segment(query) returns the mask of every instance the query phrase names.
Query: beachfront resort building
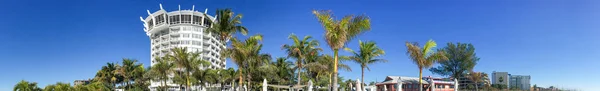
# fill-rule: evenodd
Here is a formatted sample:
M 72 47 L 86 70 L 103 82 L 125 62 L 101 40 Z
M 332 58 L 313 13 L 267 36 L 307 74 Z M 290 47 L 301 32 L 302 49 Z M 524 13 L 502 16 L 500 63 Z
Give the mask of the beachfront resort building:
M 419 84 L 418 77 L 414 77 L 396 76 L 387 76 L 384 81 L 376 84 L 377 90 L 378 91 L 418 91 L 419 89 Z M 424 89 L 422 90 L 427 91 L 456 91 L 456 88 L 455 88 L 458 84 L 456 80 L 452 80 L 447 78 L 439 78 L 427 77 L 423 77 L 422 82 Z
M 208 61 L 212 64 L 208 66 L 201 66 L 200 69 L 224 69 L 226 64 L 225 60 L 221 60 L 220 50 L 221 51 L 225 49 L 225 45 L 216 39 L 218 38 L 213 33 L 207 32 L 207 28 L 211 26 L 212 23 L 216 18 L 207 14 L 206 15 L 207 9 L 202 12 L 195 10 L 193 5 L 191 10 L 181 10 L 181 6 L 179 9 L 169 12 L 163 9 L 162 5 L 160 5 L 160 10 L 153 12 L 147 10 L 148 16 L 144 18 L 140 17 L 140 18 L 143 23 L 145 33 L 150 39 L 151 52 L 150 54 L 152 59 L 150 63 L 153 65 L 158 62 L 153 58 L 162 57 L 170 53 L 172 48 L 179 47 L 187 48 L 188 52 L 201 52 L 200 58 L 204 60 Z M 152 90 L 156 90 L 156 88 L 162 84 L 158 81 L 152 81 L 149 88 Z M 167 84 L 170 89 L 177 90 L 179 89 L 179 85 L 173 84 L 170 80 Z M 200 86 L 194 86 L 190 89 L 195 89 L 200 88 Z

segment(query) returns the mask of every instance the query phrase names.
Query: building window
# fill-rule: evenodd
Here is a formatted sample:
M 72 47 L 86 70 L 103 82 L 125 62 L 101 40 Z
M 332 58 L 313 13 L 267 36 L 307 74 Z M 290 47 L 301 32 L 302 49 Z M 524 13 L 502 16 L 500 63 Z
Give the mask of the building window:
M 193 24 L 200 24 L 201 23 L 201 19 L 203 19 L 199 16 L 193 16 Z
M 169 20 L 168 18 L 170 24 L 176 24 L 180 23 L 180 15 L 172 15 L 174 16 L 169 16 Z
M 147 23 L 147 25 L 150 27 L 148 28 L 153 28 L 154 24 L 152 19 L 150 19 Z
M 181 16 L 182 18 L 182 23 L 191 23 L 191 15 L 183 15 Z
M 210 19 L 205 17 L 204 20 L 204 25 L 207 27 L 211 26 L 212 24 L 211 20 L 208 20 Z
M 183 36 L 183 38 L 189 38 L 190 36 L 190 34 L 182 34 Z
M 200 38 L 200 35 L 198 34 L 192 34 L 192 38 Z
M 164 15 L 166 14 L 161 14 L 155 17 L 155 18 L 157 21 L 157 25 L 160 25 L 165 23 L 165 20 Z
M 454 88 L 454 85 L 450 85 L 450 88 Z

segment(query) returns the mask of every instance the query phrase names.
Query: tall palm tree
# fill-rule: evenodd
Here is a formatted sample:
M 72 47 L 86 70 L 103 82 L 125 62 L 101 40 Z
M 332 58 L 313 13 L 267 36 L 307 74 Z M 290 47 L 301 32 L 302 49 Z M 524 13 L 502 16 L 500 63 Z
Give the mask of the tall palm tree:
M 318 55 L 318 52 L 322 50 L 323 49 L 318 48 L 319 44 L 317 40 L 313 40 L 311 36 L 306 36 L 302 39 L 301 40 L 294 34 L 290 34 L 288 38 L 292 40 L 294 42 L 291 45 L 285 44 L 281 47 L 287 52 L 288 56 L 296 59 L 296 68 L 298 73 L 302 73 L 301 72 L 306 65 L 302 65 L 305 64 L 306 64 L 306 57 L 310 55 Z M 298 80 L 297 84 L 300 85 L 301 81 L 301 77 L 299 76 L 302 74 L 297 74 L 297 80 Z
M 429 40 L 423 47 L 423 48 L 418 47 L 418 43 L 414 42 L 415 43 L 407 42 L 406 41 L 407 53 L 414 63 L 418 66 L 419 70 L 419 90 L 422 91 L 423 87 L 422 86 L 422 69 L 425 68 L 429 68 L 435 63 L 439 61 L 443 61 L 449 59 L 444 56 L 444 52 L 442 51 L 433 51 L 434 49 L 437 45 L 434 40 Z
M 483 82 L 483 79 L 484 75 L 487 76 L 487 74 L 483 74 L 482 72 L 475 72 L 471 71 L 473 72 L 469 72 L 469 74 L 468 78 L 475 83 L 474 86 L 475 84 L 476 91 L 479 91 L 478 87 L 479 83 Z
M 161 87 L 162 88 L 166 91 L 168 90 L 167 83 L 167 82 L 169 78 L 168 74 L 169 75 L 173 73 L 174 65 L 165 58 L 167 57 L 159 57 L 155 58 L 155 61 L 159 62 L 157 63 L 152 66 L 151 67 L 149 73 L 148 71 L 149 76 L 155 80 L 159 80 L 163 83 Z
M 271 57 L 269 54 L 261 53 L 260 51 L 262 48 L 262 44 L 258 43 L 257 45 L 252 47 L 250 51 L 249 55 L 247 55 L 250 59 L 250 60 L 245 62 L 247 62 L 247 67 L 248 69 L 246 74 L 248 79 L 247 78 L 248 84 L 247 82 L 250 91 L 252 91 L 252 88 L 258 88 L 258 86 L 256 87 L 250 86 L 253 84 L 250 82 L 255 81 L 260 81 L 264 79 L 262 78 L 266 78 L 270 76 L 267 74 L 274 74 L 275 69 L 276 68 L 268 63 L 271 61 Z
M 361 67 L 361 82 L 366 83 L 364 80 L 364 70 L 365 68 L 370 71 L 370 69 L 368 65 L 380 62 L 387 62 L 387 60 L 383 59 L 376 58 L 385 54 L 384 50 L 383 50 L 377 46 L 376 47 L 376 43 L 372 41 L 369 41 L 365 42 L 359 41 L 359 51 L 357 52 L 349 48 L 345 48 L 345 50 L 352 53 L 352 56 L 348 57 L 356 63 L 358 63 Z
M 14 86 L 13 91 L 42 91 L 42 89 L 38 87 L 36 82 L 30 82 L 23 80 L 22 80 Z
M 322 10 L 321 11 L 313 10 L 313 13 L 324 28 L 325 32 L 325 36 L 324 36 L 329 46 L 334 52 L 334 66 L 333 87 L 334 87 L 333 91 L 337 91 L 337 73 L 338 55 L 339 49 L 343 48 L 348 41 L 350 41 L 357 36 L 362 33 L 366 31 L 370 30 L 370 20 L 368 16 L 364 15 L 355 16 L 353 15 L 348 15 L 344 17 L 340 20 L 335 20 L 335 18 L 331 12 Z
M 137 60 L 133 59 L 129 59 L 125 58 L 122 61 L 122 66 L 119 68 L 117 73 L 122 76 L 123 76 L 123 81 L 125 82 L 127 89 L 127 90 L 131 89 L 131 81 L 134 80 L 137 75 L 136 73 L 140 73 L 140 71 L 144 71 L 143 66 L 142 64 L 136 64 Z M 141 67 L 143 69 L 138 69 Z
M 225 9 L 217 9 L 216 14 L 217 12 L 216 21 L 212 21 L 211 19 L 212 25 L 207 30 L 212 33 L 215 33 L 217 36 L 218 40 L 225 44 L 227 40 L 228 40 L 234 36 L 238 32 L 244 35 L 246 35 L 248 31 L 244 26 L 241 26 L 241 20 L 243 15 L 241 14 L 239 14 L 235 15 L 233 11 L 229 8 Z
M 217 12 L 216 19 L 217 20 L 208 20 L 212 23 L 207 30 L 209 32 L 213 33 L 217 36 L 217 40 L 218 40 L 225 46 L 227 45 L 227 41 L 231 39 L 235 34 L 239 32 L 243 35 L 247 35 L 248 29 L 241 25 L 242 14 L 239 14 L 235 15 L 233 11 L 229 8 L 225 8 L 227 9 L 217 9 L 216 14 Z M 221 51 L 221 54 L 224 54 L 225 51 Z M 221 59 L 225 60 L 225 57 Z M 242 82 L 240 79 L 240 83 Z
M 221 55 L 223 55 L 223 56 L 231 59 L 231 61 L 238 66 L 239 86 L 241 86 L 243 81 L 243 74 L 241 73 L 248 73 L 247 70 L 250 67 L 249 62 L 256 58 L 252 56 L 255 52 L 253 51 L 259 50 L 263 46 L 258 42 L 262 41 L 262 35 L 253 35 L 255 36 L 250 36 L 250 37 L 243 41 L 241 41 L 235 38 L 231 39 L 231 47 L 230 47 L 222 52 Z
M 122 76 L 118 74 L 118 69 L 120 69 L 120 68 L 119 64 L 113 63 L 106 63 L 106 65 L 104 66 L 102 66 L 101 70 L 99 70 L 93 80 L 96 82 L 109 83 L 111 87 L 109 88 L 116 89 L 116 83 L 120 83 L 121 82 L 123 77 Z
M 200 59 L 200 55 L 201 56 L 199 52 L 188 52 L 186 47 L 177 47 L 172 49 L 171 50 L 172 53 L 166 56 L 167 58 L 173 62 L 176 68 L 177 69 L 183 72 L 179 77 L 183 77 L 185 79 L 181 79 L 185 82 L 186 88 L 186 90 L 190 90 L 190 89 L 192 82 L 197 82 L 196 79 L 190 79 L 192 75 L 191 75 L 194 71 L 198 70 L 200 66 L 205 66 L 210 64 L 210 62 Z

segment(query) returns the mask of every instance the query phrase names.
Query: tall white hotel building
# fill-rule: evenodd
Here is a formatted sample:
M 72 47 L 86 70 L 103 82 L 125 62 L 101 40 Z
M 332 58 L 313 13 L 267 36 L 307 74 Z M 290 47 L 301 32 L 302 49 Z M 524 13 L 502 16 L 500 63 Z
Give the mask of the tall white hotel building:
M 169 50 L 176 47 L 186 47 L 189 52 L 201 52 L 201 58 L 212 63 L 210 66 L 200 67 L 202 69 L 210 68 L 211 69 L 224 69 L 226 64 L 225 60 L 221 60 L 219 52 L 226 47 L 216 39 L 215 35 L 205 30 L 212 24 L 209 19 L 214 21 L 215 17 L 206 14 L 207 10 L 206 8 L 204 12 L 195 11 L 193 5 L 191 10 L 181 10 L 180 6 L 178 10 L 168 12 L 163 9 L 161 4 L 159 10 L 152 13 L 147 9 L 148 15 L 144 20 L 141 16 L 140 18 L 144 24 L 144 30 L 151 41 L 151 64 L 153 65 L 156 63 L 154 59 L 156 57 L 161 57 L 172 52 Z M 159 86 L 163 83 L 159 81 L 152 81 L 149 88 L 154 91 Z M 177 90 L 179 86 L 169 81 L 167 84 L 173 90 Z M 192 89 L 200 88 L 200 86 L 193 86 Z

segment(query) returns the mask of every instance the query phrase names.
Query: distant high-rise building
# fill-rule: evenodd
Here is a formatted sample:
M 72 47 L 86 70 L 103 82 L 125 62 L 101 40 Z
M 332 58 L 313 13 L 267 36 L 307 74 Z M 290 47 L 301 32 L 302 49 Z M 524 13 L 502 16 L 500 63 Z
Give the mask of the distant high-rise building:
M 508 86 L 509 86 L 509 84 L 510 80 L 509 82 L 510 77 L 508 73 L 509 72 L 499 72 L 493 71 L 492 76 L 492 84 L 502 84 Z
M 201 69 L 224 69 L 226 64 L 225 60 L 222 60 L 220 52 L 225 49 L 225 45 L 219 41 L 217 39 L 213 33 L 207 31 L 207 28 L 211 26 L 212 23 L 216 18 L 205 13 L 208 11 L 201 12 L 195 11 L 193 5 L 191 10 L 181 10 L 181 7 L 177 10 L 168 12 L 163 9 L 161 4 L 159 10 L 152 13 L 148 10 L 148 17 L 145 18 L 139 17 L 143 23 L 146 35 L 150 38 L 151 48 L 151 66 L 158 62 L 153 58 L 158 57 L 162 57 L 171 53 L 171 49 L 177 47 L 183 47 L 187 48 L 188 52 L 201 52 L 200 58 L 211 63 L 211 65 L 205 66 L 200 66 Z M 161 86 L 162 83 L 158 81 L 152 81 L 149 88 L 153 91 L 155 91 L 158 86 Z M 174 84 L 169 80 L 166 85 L 172 90 L 179 90 L 180 87 L 176 84 Z M 202 88 L 199 86 L 192 86 L 194 87 L 184 89 L 193 89 Z
M 78 85 L 85 85 L 89 84 L 91 80 L 75 80 L 73 83 L 73 85 L 77 86 Z
M 530 83 L 530 78 L 532 78 L 528 75 L 512 75 L 510 76 L 510 80 L 509 84 L 510 83 L 509 87 L 516 88 L 523 90 L 529 90 L 531 86 Z

